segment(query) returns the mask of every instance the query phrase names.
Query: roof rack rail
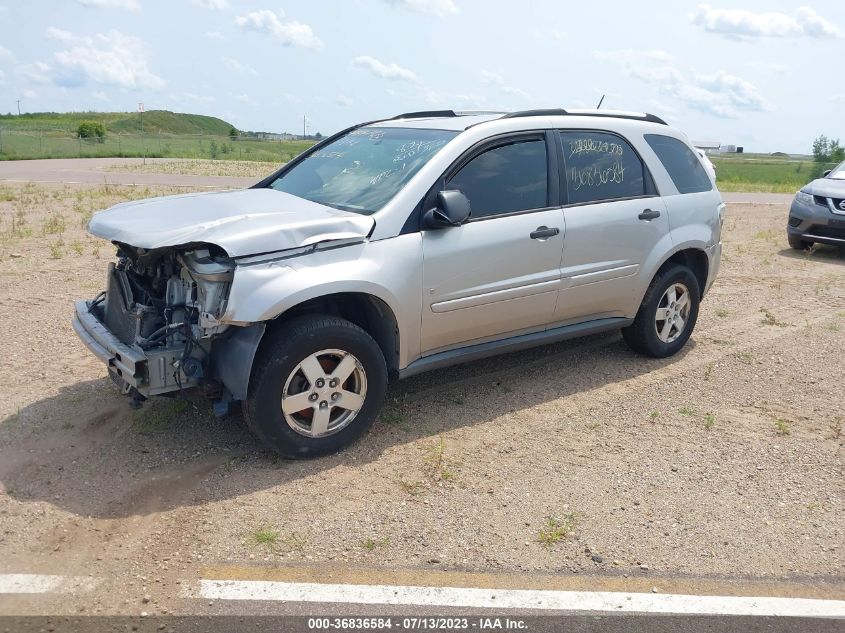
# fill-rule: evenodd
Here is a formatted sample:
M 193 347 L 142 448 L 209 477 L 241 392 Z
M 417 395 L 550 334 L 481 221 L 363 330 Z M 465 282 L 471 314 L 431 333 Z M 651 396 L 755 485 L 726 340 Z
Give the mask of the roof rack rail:
M 668 125 L 665 120 L 655 115 L 646 113 L 623 112 L 611 110 L 567 110 L 560 108 L 555 109 L 542 109 L 513 112 L 506 114 L 500 118 L 515 118 L 535 116 L 584 116 L 609 117 L 643 121 L 655 123 L 664 125 Z
M 548 109 L 539 109 L 511 112 L 504 115 L 500 118 L 518 118 L 534 116 L 560 116 L 569 115 L 569 112 L 562 108 L 550 108 Z
M 452 110 L 433 110 L 429 111 L 421 111 L 405 113 L 394 116 L 390 120 L 408 119 L 417 118 L 455 117 L 460 116 Z

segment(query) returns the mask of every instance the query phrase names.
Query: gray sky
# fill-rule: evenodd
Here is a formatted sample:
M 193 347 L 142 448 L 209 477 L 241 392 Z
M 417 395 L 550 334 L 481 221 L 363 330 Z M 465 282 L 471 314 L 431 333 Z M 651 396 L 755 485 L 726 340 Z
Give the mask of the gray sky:
M 573 3 L 539 0 L 516 2 L 469 0 L 129 0 L 0 0 L 0 111 L 15 111 L 20 98 L 22 111 L 137 111 L 139 101 L 147 108 L 219 115 L 242 129 L 301 132 L 303 113 L 309 117 L 309 131 L 327 134 L 356 122 L 418 109 L 527 109 L 537 107 L 593 107 L 606 92 L 604 107 L 648 111 L 663 116 L 696 139 L 743 145 L 750 151 L 808 152 L 815 135 L 845 136 L 845 1 L 811 0 L 805 5 L 774 0 L 712 0 L 709 4 L 682 1 L 645 3 L 613 0 Z

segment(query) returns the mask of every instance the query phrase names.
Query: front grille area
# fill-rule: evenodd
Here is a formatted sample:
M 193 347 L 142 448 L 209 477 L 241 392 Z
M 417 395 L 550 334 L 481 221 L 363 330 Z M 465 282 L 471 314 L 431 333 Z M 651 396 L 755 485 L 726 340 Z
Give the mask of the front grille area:
M 843 209 L 843 202 L 845 202 L 845 199 L 839 198 L 832 198 L 833 208 L 838 212 L 845 214 L 845 209 Z
M 821 237 L 826 237 L 840 239 L 845 239 L 845 227 L 835 227 L 827 225 L 812 225 L 805 233 L 809 235 L 815 235 Z
M 137 337 L 145 337 L 150 335 L 156 328 L 155 314 L 153 308 L 145 308 L 136 304 L 133 295 L 130 284 L 125 272 L 118 270 L 111 262 L 108 271 L 106 294 L 103 311 L 103 324 L 122 342 L 126 344 L 133 344 Z

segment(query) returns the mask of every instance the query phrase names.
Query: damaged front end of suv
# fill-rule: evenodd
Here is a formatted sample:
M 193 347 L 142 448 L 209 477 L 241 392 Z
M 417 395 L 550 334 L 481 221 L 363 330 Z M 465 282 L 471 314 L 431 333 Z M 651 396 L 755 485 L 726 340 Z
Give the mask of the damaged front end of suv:
M 218 388 L 217 380 L 212 381 L 211 348 L 214 342 L 229 327 L 218 320 L 224 311 L 235 268 L 233 261 L 216 246 L 202 244 L 190 245 L 181 249 L 173 248 L 145 249 L 119 243 L 116 263 L 109 263 L 106 280 L 106 290 L 93 300 L 77 302 L 74 323 L 77 332 L 90 349 L 107 362 L 111 378 L 138 403 L 146 397 L 204 384 Z
M 215 413 L 224 414 L 230 402 L 246 399 L 252 362 L 266 326 L 264 319 L 238 319 L 239 313 L 260 314 L 268 307 L 255 305 L 255 292 L 266 281 L 255 261 L 311 251 L 324 242 L 365 238 L 372 226 L 372 219 L 301 201 L 282 193 L 264 189 L 166 197 L 121 204 L 93 216 L 88 232 L 112 242 L 117 248 L 117 260 L 108 264 L 105 290 L 93 299 L 76 301 L 72 326 L 83 343 L 106 364 L 111 378 L 137 407 L 148 397 L 201 387 L 214 402 Z M 239 305 L 232 306 L 229 299 L 240 269 Z

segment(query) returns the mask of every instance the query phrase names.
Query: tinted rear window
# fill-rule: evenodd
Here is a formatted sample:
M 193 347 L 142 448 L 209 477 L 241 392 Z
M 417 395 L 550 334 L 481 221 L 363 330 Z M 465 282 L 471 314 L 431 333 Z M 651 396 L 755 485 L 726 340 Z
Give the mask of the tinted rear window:
M 592 131 L 561 131 L 560 136 L 563 152 L 569 203 L 574 204 L 631 198 L 646 195 L 646 181 L 644 168 L 637 154 L 625 140 L 611 133 Z
M 712 190 L 712 184 L 698 156 L 683 142 L 675 138 L 663 135 L 647 134 L 645 138 L 665 168 L 679 192 L 683 194 L 708 191 Z

